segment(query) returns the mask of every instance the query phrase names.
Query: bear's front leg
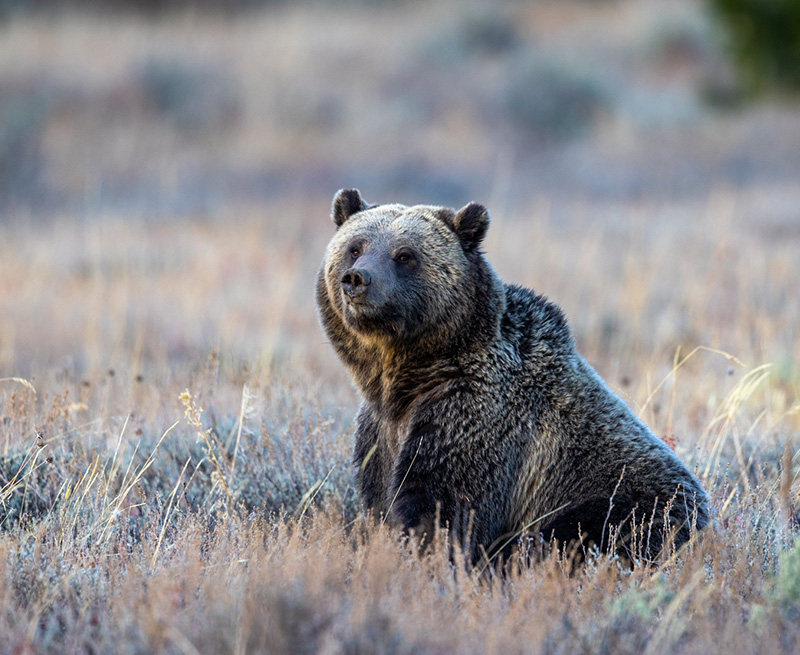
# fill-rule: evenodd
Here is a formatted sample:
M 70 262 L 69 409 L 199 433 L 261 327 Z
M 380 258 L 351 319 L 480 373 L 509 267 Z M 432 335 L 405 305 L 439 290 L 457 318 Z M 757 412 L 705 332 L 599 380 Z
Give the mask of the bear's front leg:
M 389 476 L 387 456 L 379 435 L 378 423 L 369 404 L 365 402 L 361 405 L 356 421 L 353 463 L 356 468 L 356 476 L 358 481 L 361 499 L 365 509 L 370 510 L 377 516 L 388 513 L 388 506 L 386 502 L 388 474 Z
M 389 518 L 406 532 L 414 531 L 424 545 L 432 543 L 437 528 L 449 530 L 451 539 L 467 552 L 467 558 L 476 561 L 482 552 L 479 546 L 486 545 L 487 539 L 491 540 L 490 527 L 491 520 L 481 508 L 479 486 L 481 478 L 469 467 L 469 460 L 454 450 L 445 450 L 441 439 L 430 431 L 407 439 L 395 464 L 390 489 Z

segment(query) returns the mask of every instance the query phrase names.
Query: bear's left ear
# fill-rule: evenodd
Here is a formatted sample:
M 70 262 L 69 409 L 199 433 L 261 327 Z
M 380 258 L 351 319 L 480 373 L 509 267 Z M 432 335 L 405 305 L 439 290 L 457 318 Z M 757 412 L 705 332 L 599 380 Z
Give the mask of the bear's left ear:
M 490 222 L 488 210 L 482 205 L 475 203 L 470 203 L 458 211 L 452 219 L 453 225 L 458 236 L 465 251 L 470 251 L 476 249 L 485 237 Z
M 331 212 L 331 218 L 338 228 L 352 215 L 369 208 L 370 206 L 362 197 L 358 189 L 342 189 L 337 192 L 333 200 Z

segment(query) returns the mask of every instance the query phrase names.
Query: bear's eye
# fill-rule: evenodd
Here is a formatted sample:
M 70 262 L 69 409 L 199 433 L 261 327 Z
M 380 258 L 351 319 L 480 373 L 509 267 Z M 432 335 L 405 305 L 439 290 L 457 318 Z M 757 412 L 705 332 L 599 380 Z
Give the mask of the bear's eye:
M 360 247 L 356 246 L 351 246 L 349 249 L 349 253 L 353 260 L 357 259 L 361 254 L 361 250 Z
M 413 252 L 406 250 L 402 250 L 394 257 L 397 262 L 405 264 L 411 262 L 414 258 Z

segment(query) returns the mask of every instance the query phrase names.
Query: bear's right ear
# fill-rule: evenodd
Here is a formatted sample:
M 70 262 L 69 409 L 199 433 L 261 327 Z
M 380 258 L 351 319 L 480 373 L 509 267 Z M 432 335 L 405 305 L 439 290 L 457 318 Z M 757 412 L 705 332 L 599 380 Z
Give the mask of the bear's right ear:
M 480 244 L 485 236 L 488 229 L 490 220 L 488 210 L 484 206 L 477 203 L 470 203 L 455 213 L 452 219 L 453 225 L 462 245 L 463 249 L 468 252 L 477 248 Z
M 358 189 L 342 189 L 337 192 L 333 200 L 331 214 L 331 218 L 338 228 L 352 215 L 369 208 L 370 206 L 362 197 Z

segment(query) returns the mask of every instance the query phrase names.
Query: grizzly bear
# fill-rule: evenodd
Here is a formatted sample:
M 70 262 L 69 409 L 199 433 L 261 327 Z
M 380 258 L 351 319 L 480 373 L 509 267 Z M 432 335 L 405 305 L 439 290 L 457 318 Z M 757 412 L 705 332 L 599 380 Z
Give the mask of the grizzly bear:
M 523 538 L 574 544 L 652 561 L 668 546 L 670 552 L 710 522 L 709 498 L 700 483 L 664 442 L 655 436 L 605 384 L 577 350 L 563 312 L 552 302 L 528 289 L 501 282 L 479 247 L 489 227 L 489 211 L 474 202 L 457 211 L 437 206 L 368 205 L 356 189 L 338 191 L 332 203 L 332 217 L 337 229 L 328 247 L 316 282 L 316 298 L 322 327 L 364 399 L 355 422 L 354 463 L 364 507 L 382 519 L 428 540 L 436 527 L 446 527 L 475 560 L 504 552 Z

